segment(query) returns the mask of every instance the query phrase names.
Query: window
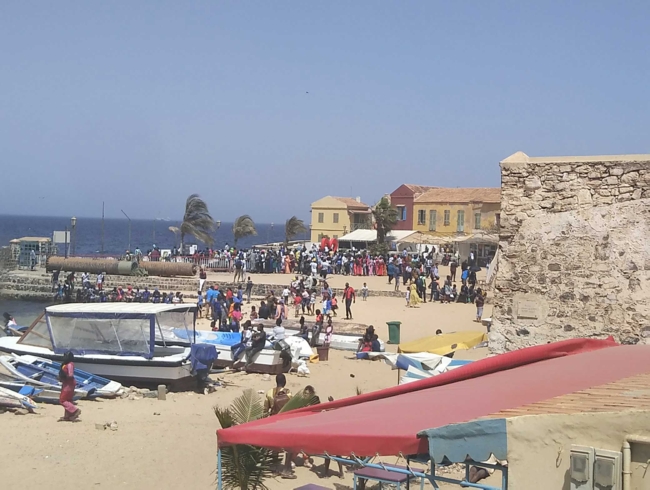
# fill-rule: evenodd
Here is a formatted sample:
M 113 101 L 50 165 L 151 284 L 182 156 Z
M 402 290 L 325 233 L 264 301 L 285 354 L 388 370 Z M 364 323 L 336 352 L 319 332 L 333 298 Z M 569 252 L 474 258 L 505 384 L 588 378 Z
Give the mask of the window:
M 500 227 L 500 213 L 496 213 L 495 216 L 495 223 L 497 227 Z
M 318 212 L 318 223 L 323 223 L 324 221 L 324 213 L 320 212 L 319 214 Z
M 418 225 L 422 225 L 426 223 L 426 210 L 418 210 Z
M 444 226 L 449 226 L 450 224 L 450 210 L 444 210 Z
M 326 236 L 322 233 L 319 233 L 318 236 L 318 242 L 319 242 Z
M 338 239 L 338 235 L 336 234 L 334 234 L 333 237 L 334 239 Z
M 430 210 L 429 213 L 429 231 L 436 231 L 437 211 L 435 210 Z
M 459 210 L 458 212 L 457 210 L 457 231 L 459 232 L 463 232 L 464 230 L 464 211 Z
M 474 216 L 474 229 L 481 229 L 481 213 L 475 213 Z
M 339 221 L 339 213 L 333 213 L 333 223 L 338 223 Z
M 397 220 L 400 221 L 405 221 L 406 219 L 406 210 L 405 206 L 397 206 Z

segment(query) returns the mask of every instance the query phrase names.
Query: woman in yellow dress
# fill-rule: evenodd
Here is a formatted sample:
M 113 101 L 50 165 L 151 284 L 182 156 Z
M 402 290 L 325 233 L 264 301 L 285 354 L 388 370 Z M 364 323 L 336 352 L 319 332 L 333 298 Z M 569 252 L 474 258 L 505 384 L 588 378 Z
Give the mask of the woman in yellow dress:
M 421 301 L 417 288 L 417 285 L 413 280 L 410 285 L 410 288 L 409 307 L 418 307 L 418 306 Z

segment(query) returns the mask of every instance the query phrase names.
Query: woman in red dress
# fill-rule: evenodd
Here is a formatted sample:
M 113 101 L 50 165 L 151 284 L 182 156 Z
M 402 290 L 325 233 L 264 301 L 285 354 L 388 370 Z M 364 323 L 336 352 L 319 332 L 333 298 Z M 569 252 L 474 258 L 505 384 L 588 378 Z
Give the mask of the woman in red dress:
M 59 421 L 77 421 L 82 411 L 73 404 L 73 400 L 76 384 L 76 380 L 74 376 L 74 355 L 69 351 L 64 354 L 62 365 L 59 372 L 59 380 L 62 384 L 60 399 L 60 403 L 64 408 L 64 417 L 60 418 Z

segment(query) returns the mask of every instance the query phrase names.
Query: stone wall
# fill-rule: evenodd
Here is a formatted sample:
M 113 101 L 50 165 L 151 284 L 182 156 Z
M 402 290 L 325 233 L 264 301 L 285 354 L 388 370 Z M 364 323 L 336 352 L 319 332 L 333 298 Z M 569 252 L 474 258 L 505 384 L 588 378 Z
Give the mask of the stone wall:
M 23 272 L 19 273 L 5 272 L 0 274 L 0 298 L 6 298 L 30 300 L 51 300 L 53 296 L 51 274 L 36 273 L 30 274 Z M 125 290 L 128 284 L 141 289 L 148 288 L 152 291 L 157 288 L 162 292 L 173 292 L 180 291 L 189 299 L 197 298 L 198 278 L 175 278 L 150 276 L 146 277 L 117 276 L 113 275 L 107 277 L 104 288 L 110 290 L 114 287 L 122 286 Z M 255 283 L 252 292 L 253 296 L 258 297 L 267 296 L 272 290 L 276 296 L 280 296 L 285 284 L 269 284 Z M 403 297 L 404 292 L 370 290 L 368 296 Z M 205 288 L 212 284 L 217 285 L 222 291 L 229 287 L 236 291 L 238 284 L 226 282 L 207 281 Z M 332 288 L 340 299 L 343 294 L 343 289 Z M 61 276 L 61 280 L 65 279 Z
M 532 158 L 520 152 L 501 162 L 502 184 L 500 258 L 496 284 L 492 329 L 489 337 L 491 351 L 496 353 L 567 338 L 614 336 L 619 342 L 636 343 L 650 333 L 650 155 L 633 155 L 593 157 Z

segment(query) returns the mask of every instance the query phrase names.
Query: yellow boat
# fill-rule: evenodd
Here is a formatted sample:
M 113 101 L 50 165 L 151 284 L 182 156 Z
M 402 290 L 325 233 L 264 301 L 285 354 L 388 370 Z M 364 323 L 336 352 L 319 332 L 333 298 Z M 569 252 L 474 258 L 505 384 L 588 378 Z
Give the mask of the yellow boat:
M 487 333 L 476 331 L 469 331 L 467 332 L 457 332 L 437 335 L 399 344 L 398 348 L 398 352 L 403 353 L 411 353 L 426 352 L 441 355 L 446 355 L 457 350 L 467 350 L 487 340 Z

